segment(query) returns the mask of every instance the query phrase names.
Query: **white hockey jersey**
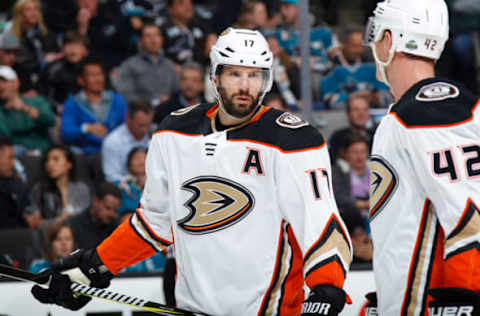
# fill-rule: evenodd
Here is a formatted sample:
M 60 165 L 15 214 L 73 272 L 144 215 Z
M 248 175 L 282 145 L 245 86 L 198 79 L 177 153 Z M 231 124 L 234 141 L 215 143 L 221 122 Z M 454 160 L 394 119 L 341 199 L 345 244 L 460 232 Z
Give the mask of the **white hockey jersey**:
M 147 179 L 140 206 L 136 213 L 98 248 L 100 258 L 114 274 L 124 267 L 163 249 L 166 245 L 174 243 L 177 263 L 176 298 L 178 307 L 212 315 L 299 315 L 304 296 L 303 288 L 305 283 L 311 287 L 320 284 L 329 284 L 342 287 L 351 259 L 351 247 L 348 234 L 338 212 L 332 192 L 330 162 L 325 142 L 318 131 L 294 115 L 262 106 L 250 121 L 235 128 L 218 132 L 214 125 L 219 106 L 204 104 L 174 112 L 163 122 L 151 141 L 146 162 Z
M 452 82 L 432 78 L 424 80 L 411 87 L 399 101 L 391 107 L 388 114 L 384 117 L 375 134 L 370 164 L 371 172 L 370 208 L 371 229 L 374 246 L 374 270 L 377 289 L 379 315 L 428 315 L 427 304 L 431 300 L 427 292 L 429 288 L 457 287 L 480 291 L 480 111 L 479 102 L 467 91 Z

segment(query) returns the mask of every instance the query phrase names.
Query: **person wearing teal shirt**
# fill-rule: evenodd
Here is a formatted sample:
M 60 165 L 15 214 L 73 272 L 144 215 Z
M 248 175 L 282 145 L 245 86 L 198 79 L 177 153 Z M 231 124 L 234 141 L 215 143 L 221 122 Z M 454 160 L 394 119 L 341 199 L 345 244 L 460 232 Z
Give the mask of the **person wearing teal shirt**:
M 39 150 L 44 151 L 50 146 L 51 142 L 48 133 L 48 128 L 55 125 L 55 116 L 46 100 L 42 97 L 38 96 L 34 97 L 22 97 L 19 93 L 20 84 L 16 72 L 11 68 L 7 66 L 0 66 L 0 134 L 3 134 L 11 139 L 15 147 L 16 154 L 18 155 L 30 150 Z

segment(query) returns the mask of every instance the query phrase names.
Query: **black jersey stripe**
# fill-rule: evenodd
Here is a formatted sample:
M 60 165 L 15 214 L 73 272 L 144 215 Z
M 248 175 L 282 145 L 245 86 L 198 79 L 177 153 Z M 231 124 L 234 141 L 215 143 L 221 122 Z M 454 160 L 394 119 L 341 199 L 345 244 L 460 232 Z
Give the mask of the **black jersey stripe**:
M 172 243 L 155 235 L 153 231 L 152 231 L 150 227 L 145 221 L 139 210 L 136 211 L 137 218 L 144 228 L 150 238 L 151 238 L 155 241 L 161 244 L 162 246 L 167 247 Z
M 149 240 L 144 237 L 132 221 L 133 220 L 133 216 L 131 216 L 129 222 L 129 223 L 131 227 L 140 238 L 146 243 L 156 252 L 162 251 L 159 249 Z
M 278 255 L 277 257 L 274 274 L 271 284 L 264 298 L 259 315 L 264 316 L 273 315 L 274 313 L 275 304 L 277 304 L 277 312 L 280 307 L 283 299 L 284 289 L 284 284 L 291 267 L 287 267 L 288 264 L 287 262 L 291 263 L 291 259 L 292 255 L 289 246 L 287 230 L 287 223 L 282 220 Z M 287 268 L 287 271 L 284 270 Z
M 427 199 L 424 204 L 422 215 L 420 228 L 419 229 L 410 267 L 407 284 L 402 305 L 401 314 L 403 316 L 413 316 L 413 311 L 417 305 L 417 297 L 419 289 L 420 279 L 422 275 L 422 268 L 424 264 L 426 252 L 428 245 L 428 236 L 432 227 L 433 213 L 431 201 Z

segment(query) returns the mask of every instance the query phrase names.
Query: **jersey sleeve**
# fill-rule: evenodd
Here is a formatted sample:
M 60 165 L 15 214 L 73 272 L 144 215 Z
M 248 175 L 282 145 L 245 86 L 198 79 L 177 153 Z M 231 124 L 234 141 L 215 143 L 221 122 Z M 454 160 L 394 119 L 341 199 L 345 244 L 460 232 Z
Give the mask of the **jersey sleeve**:
M 439 241 L 443 247 L 443 287 L 457 287 L 480 291 L 480 167 L 480 134 L 477 129 L 476 135 L 469 129 L 463 129 L 457 126 L 455 129 L 441 128 L 432 128 L 422 129 L 417 132 L 406 132 L 403 128 L 398 128 L 400 135 L 396 138 L 405 140 L 404 147 L 410 157 L 410 162 L 422 190 L 433 205 L 433 209 L 438 219 L 444 234 L 443 239 Z
M 292 153 L 281 153 L 277 161 L 276 180 L 280 206 L 282 214 L 292 229 L 303 256 L 303 267 L 306 283 L 310 288 L 322 284 L 329 284 L 342 288 L 352 258 L 351 243 L 350 238 L 343 222 L 340 217 L 334 198 L 332 188 L 330 159 L 325 144 L 318 148 Z
M 112 273 L 116 274 L 126 267 L 134 264 L 147 258 L 164 249 L 173 243 L 169 213 L 167 174 L 160 149 L 161 147 L 161 135 L 154 135 L 148 150 L 146 161 L 146 182 L 139 207 L 135 213 L 127 220 L 123 223 L 105 240 L 98 246 L 97 251 L 102 261 Z

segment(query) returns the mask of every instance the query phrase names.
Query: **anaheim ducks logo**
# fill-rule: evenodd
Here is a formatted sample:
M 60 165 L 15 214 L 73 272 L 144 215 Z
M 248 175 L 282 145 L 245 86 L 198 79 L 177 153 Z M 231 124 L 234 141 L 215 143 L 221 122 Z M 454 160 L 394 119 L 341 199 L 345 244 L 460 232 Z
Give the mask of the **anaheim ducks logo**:
M 443 100 L 449 98 L 454 98 L 458 97 L 459 93 L 459 89 L 455 86 L 451 84 L 443 82 L 435 82 L 435 83 L 424 86 L 420 89 L 415 98 L 420 101 L 438 101 Z
M 230 180 L 224 178 L 213 176 L 203 176 L 194 178 L 183 183 L 182 189 L 192 192 L 194 194 L 184 205 L 190 210 L 190 214 L 177 222 L 180 227 L 189 233 L 198 234 L 205 234 L 225 228 L 236 223 L 242 219 L 253 209 L 254 203 L 254 198 L 250 191 L 243 186 Z
M 396 173 L 392 166 L 382 157 L 374 154 L 370 159 L 369 163 L 369 167 L 371 171 L 370 176 L 370 210 L 369 214 L 370 220 L 373 220 L 380 212 L 388 202 L 398 186 L 398 178 Z
M 283 127 L 285 127 L 295 129 L 306 126 L 310 125 L 309 124 L 308 122 L 293 114 L 289 112 L 285 112 L 276 119 L 277 124 Z

